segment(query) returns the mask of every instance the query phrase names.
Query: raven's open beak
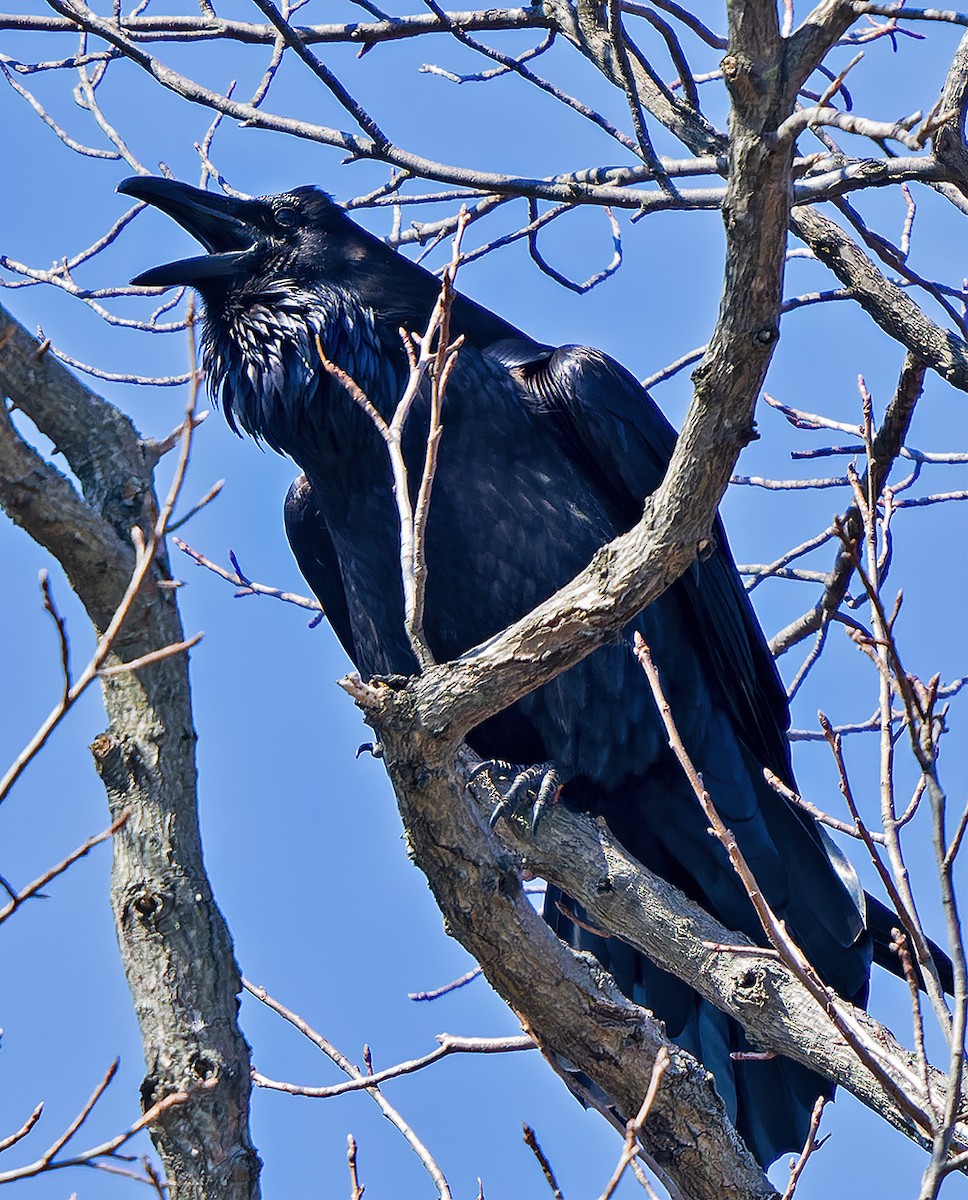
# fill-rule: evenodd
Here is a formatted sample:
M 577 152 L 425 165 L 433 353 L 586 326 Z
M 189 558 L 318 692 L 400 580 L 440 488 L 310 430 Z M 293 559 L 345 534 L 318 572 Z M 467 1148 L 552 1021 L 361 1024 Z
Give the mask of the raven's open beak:
M 133 285 L 146 287 L 197 286 L 208 280 L 231 278 L 244 268 L 260 240 L 258 231 L 251 223 L 259 201 L 245 200 L 204 191 L 179 182 L 159 177 L 134 176 L 118 184 L 116 191 L 152 205 L 170 216 L 205 247 L 207 254 L 173 262 L 150 269 L 140 274 L 131 281 Z

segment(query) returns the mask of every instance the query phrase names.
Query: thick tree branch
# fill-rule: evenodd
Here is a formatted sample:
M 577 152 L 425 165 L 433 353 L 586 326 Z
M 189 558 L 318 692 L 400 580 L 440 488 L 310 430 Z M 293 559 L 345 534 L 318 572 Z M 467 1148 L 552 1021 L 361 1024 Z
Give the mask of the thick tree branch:
M 193 728 L 186 656 L 182 654 L 101 679 L 110 728 L 96 739 L 92 748 L 114 818 L 130 814 L 114 838 L 112 897 L 123 961 L 140 1023 L 148 1071 L 142 1090 L 144 1107 L 159 1105 L 152 1133 L 175 1191 L 187 1200 L 256 1200 L 259 1164 L 248 1134 L 249 1057 L 236 1020 L 239 978 L 228 933 L 204 871 L 197 818 Z M 142 445 L 129 421 L 69 376 L 53 358 L 29 350 L 30 336 L 0 310 L 4 354 L 0 358 L 0 393 L 20 401 L 40 429 L 58 438 L 90 494 L 86 505 L 74 489 L 17 436 L 5 412 L 0 452 L 14 457 L 13 487 L 8 472 L 11 462 L 0 459 L 0 503 L 61 561 L 97 629 L 103 629 L 132 576 L 131 528 L 154 529 L 159 509 L 151 481 L 152 450 Z M 174 593 L 156 585 L 168 576 L 163 557 L 155 565 L 112 649 L 121 663 L 130 662 L 184 640 Z M 165 1106 L 165 1097 L 188 1093 L 187 1102 Z M 26 477 L 16 463 L 30 462 Z M 37 486 L 20 491 L 25 478 Z
M 318 24 L 294 27 L 304 44 L 347 43 L 367 47 L 382 43 L 422 36 L 428 33 L 449 33 L 455 27 L 465 32 L 549 28 L 553 24 L 538 4 L 530 7 L 447 12 L 443 20 L 432 12 L 380 21 Z M 212 15 L 190 16 L 172 14 L 164 16 L 133 16 L 110 22 L 134 42 L 220 40 L 225 39 L 247 44 L 274 45 L 278 35 L 274 25 L 221 19 Z M 76 26 L 69 17 L 54 17 L 30 14 L 0 14 L 0 31 L 72 32 Z
M 935 156 L 951 175 L 956 186 L 963 196 L 968 198 L 968 147 L 965 130 L 968 113 L 968 31 L 956 51 L 941 94 L 940 103 L 945 111 L 952 110 L 957 113 L 956 119 L 945 124 L 938 132 L 934 140 Z M 968 25 L 968 16 L 964 21 Z
M 933 323 L 907 294 L 884 276 L 849 236 L 834 222 L 813 209 L 798 206 L 792 213 L 791 229 L 851 292 L 853 297 L 885 332 L 959 390 L 968 391 L 968 345 L 954 333 Z
M 777 68 L 781 45 L 777 30 L 752 18 L 750 11 L 734 4 L 730 23 L 734 61 L 729 73 L 734 104 L 725 223 L 729 261 L 719 319 L 696 380 L 693 403 L 664 482 L 647 503 L 641 524 L 597 553 L 590 567 L 541 607 L 490 642 L 446 666 L 430 666 L 398 692 L 382 686 L 346 684 L 379 731 L 416 862 L 426 872 L 452 930 L 479 960 L 494 985 L 520 1013 L 554 1058 L 571 1062 L 602 1088 L 624 1121 L 638 1111 L 642 1096 L 629 1097 L 627 1077 L 616 1079 L 589 1043 L 581 1020 L 562 1037 L 563 1003 L 550 1006 L 536 988 L 537 964 L 494 952 L 494 939 L 504 940 L 491 923 L 500 914 L 499 929 L 513 929 L 517 947 L 549 946 L 548 934 L 524 904 L 516 878 L 500 866 L 481 820 L 473 833 L 466 811 L 455 824 L 450 766 L 457 742 L 479 722 L 582 658 L 636 615 L 689 565 L 704 542 L 741 447 L 751 437 L 753 406 L 777 339 L 789 212 L 791 147 L 762 136 L 785 116 Z M 644 1135 L 651 1153 L 690 1194 L 699 1195 L 695 1164 L 683 1175 L 684 1147 L 678 1146 L 670 1158 L 666 1137 L 647 1127 Z M 484 879 L 474 865 L 474 886 L 493 898 L 489 905 L 468 905 L 460 893 L 471 864 L 487 864 Z M 553 939 L 550 947 L 559 957 L 563 950 Z
M 751 944 L 744 935 L 727 930 L 672 886 L 632 859 L 603 823 L 559 806 L 550 811 L 535 833 L 518 822 L 501 829 L 528 872 L 550 880 L 586 909 L 591 920 L 641 950 L 650 959 L 681 978 L 687 978 L 706 999 L 741 1022 L 758 1047 L 794 1058 L 843 1086 L 897 1128 L 922 1145 L 931 1144 L 927 1126 L 919 1127 L 860 1061 L 819 1004 L 776 957 Z M 916 1055 L 898 1044 L 892 1034 L 865 1012 L 838 999 L 840 1011 L 909 1100 L 927 1115 L 947 1094 L 947 1079 L 941 1071 L 929 1069 L 930 1095 L 925 1091 Z M 957 1136 L 968 1138 L 968 1125 Z
M 100 628 L 104 628 L 124 592 L 117 579 L 107 577 L 105 566 L 125 562 L 129 576 L 134 563 L 134 552 L 130 542 L 124 543 L 110 524 L 85 503 L 69 480 L 45 460 L 20 436 L 5 406 L 0 409 L 0 502 L 8 515 L 32 537 L 65 563 L 69 578 L 89 581 L 89 598 Z M 7 376 L 4 366 L 0 363 L 0 382 Z
M 589 955 L 573 953 L 538 915 L 521 886 L 518 865 L 487 826 L 487 813 L 470 799 L 431 740 L 410 730 L 385 727 L 376 720 L 407 833 L 409 851 L 428 878 L 449 930 L 480 962 L 491 984 L 505 997 L 556 1069 L 573 1086 L 579 1085 L 573 1073 L 584 1072 L 601 1090 L 596 1104 L 634 1116 L 647 1091 L 656 1054 L 664 1046 L 671 1054 L 671 1066 L 642 1138 L 652 1158 L 689 1200 L 757 1200 L 775 1195 L 735 1133 L 705 1070 L 665 1037 L 660 1024 L 617 991 L 609 975 Z M 365 704 L 369 689 L 364 686 L 356 693 Z
M 155 461 L 150 445 L 141 441 L 128 418 L 115 407 L 101 399 L 46 350 L 4 310 L 0 308 L 0 360 L 7 397 L 46 435 L 66 458 L 82 486 L 86 500 L 112 524 L 125 545 L 130 548 L 130 531 L 143 496 L 144 481 Z

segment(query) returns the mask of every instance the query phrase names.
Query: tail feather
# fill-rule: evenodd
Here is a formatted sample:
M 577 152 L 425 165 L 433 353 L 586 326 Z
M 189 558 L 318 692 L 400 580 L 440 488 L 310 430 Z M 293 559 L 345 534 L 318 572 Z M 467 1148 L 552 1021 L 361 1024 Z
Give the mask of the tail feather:
M 867 923 L 873 942 L 873 958 L 876 963 L 898 977 L 904 978 L 904 970 L 900 958 L 892 946 L 894 939 L 893 930 L 902 926 L 900 920 L 895 912 L 869 893 L 866 893 Z M 927 939 L 927 944 L 935 966 L 942 989 L 949 995 L 954 995 L 954 981 L 953 964 L 948 954 L 934 941 Z M 924 990 L 924 982 L 921 969 L 916 961 L 912 964 L 918 976 L 919 986 Z
M 559 936 L 571 946 L 592 953 L 613 976 L 620 990 L 663 1022 L 669 1037 L 704 1065 L 712 1076 L 732 1123 L 757 1159 L 766 1166 L 784 1153 L 800 1151 L 805 1140 L 818 1095 L 832 1096 L 834 1085 L 801 1065 L 785 1058 L 743 1060 L 733 1057 L 754 1051 L 740 1025 L 673 976 L 657 967 L 638 952 L 616 939 L 598 936 L 590 931 L 584 910 L 550 885 L 545 897 L 545 918 Z

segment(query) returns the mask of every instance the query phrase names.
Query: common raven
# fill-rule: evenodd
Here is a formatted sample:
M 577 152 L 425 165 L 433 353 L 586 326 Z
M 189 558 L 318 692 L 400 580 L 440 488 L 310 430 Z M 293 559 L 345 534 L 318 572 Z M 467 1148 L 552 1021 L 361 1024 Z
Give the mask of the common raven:
M 170 180 L 140 177 L 125 181 L 118 190 L 164 210 L 200 242 L 208 253 L 146 271 L 133 282 L 145 286 L 191 285 L 204 300 L 203 366 L 231 427 L 293 458 L 303 472 L 286 499 L 286 526 L 295 555 L 347 653 L 363 675 L 412 674 L 417 666 L 404 629 L 398 520 L 386 450 L 370 419 L 321 365 L 315 339 L 388 420 L 407 380 L 407 362 L 398 330 L 423 331 L 439 292 L 438 279 L 356 225 L 330 197 L 312 187 L 251 201 L 212 194 Z M 680 733 L 723 818 L 734 832 L 764 894 L 829 986 L 856 1005 L 866 1003 L 872 951 L 863 892 L 851 867 L 812 818 L 786 802 L 762 778 L 766 766 L 792 788 L 786 696 L 717 520 L 713 551 L 636 618 L 616 640 L 475 730 L 467 741 L 486 760 L 555 765 L 568 804 L 603 817 L 629 851 L 730 927 L 763 944 L 761 924 L 669 749 L 651 692 L 630 646 L 637 630 L 652 648 Z M 666 471 L 676 433 L 631 373 L 602 353 L 582 346 L 545 346 L 464 296 L 456 297 L 450 327 L 465 340 L 445 396 L 441 443 L 427 530 L 426 637 L 437 661 L 452 660 L 520 618 L 578 573 L 602 545 L 631 528 Z M 802 1146 L 816 1096 L 833 1092 L 830 1083 L 791 1060 L 735 1061 L 730 1053 L 750 1048 L 739 1025 L 619 941 L 598 937 L 561 914 L 552 888 L 544 915 L 563 938 L 596 954 L 625 993 L 664 1020 L 669 1034 L 709 1068 L 738 1130 L 761 1164 Z M 420 479 L 429 419 L 425 396 L 407 419 L 404 448 L 413 479 Z M 891 926 L 881 907 L 871 925 Z

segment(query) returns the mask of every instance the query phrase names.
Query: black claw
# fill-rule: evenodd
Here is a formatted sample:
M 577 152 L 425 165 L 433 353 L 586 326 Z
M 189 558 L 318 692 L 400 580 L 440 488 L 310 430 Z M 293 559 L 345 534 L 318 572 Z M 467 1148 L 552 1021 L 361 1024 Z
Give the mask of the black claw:
M 532 809 L 531 822 L 532 831 L 536 832 L 541 818 L 548 805 L 556 803 L 562 790 L 563 784 L 556 770 L 552 767 L 547 770 L 538 790 L 538 794 Z
M 501 818 L 515 812 L 527 796 L 536 794 L 530 813 L 530 824 L 532 832 L 536 830 L 539 822 L 548 805 L 555 803 L 563 785 L 559 775 L 551 763 L 542 763 L 523 768 L 515 773 L 510 786 L 494 807 L 489 818 L 489 826 L 493 829 Z M 514 768 L 511 764 L 498 760 L 491 760 L 478 765 L 471 773 L 471 781 L 485 772 L 496 791 L 496 786 L 490 776 L 490 771 L 513 772 Z
M 489 828 L 493 830 L 501 817 L 506 815 L 511 810 L 511 806 L 505 796 L 495 805 L 488 820 Z

